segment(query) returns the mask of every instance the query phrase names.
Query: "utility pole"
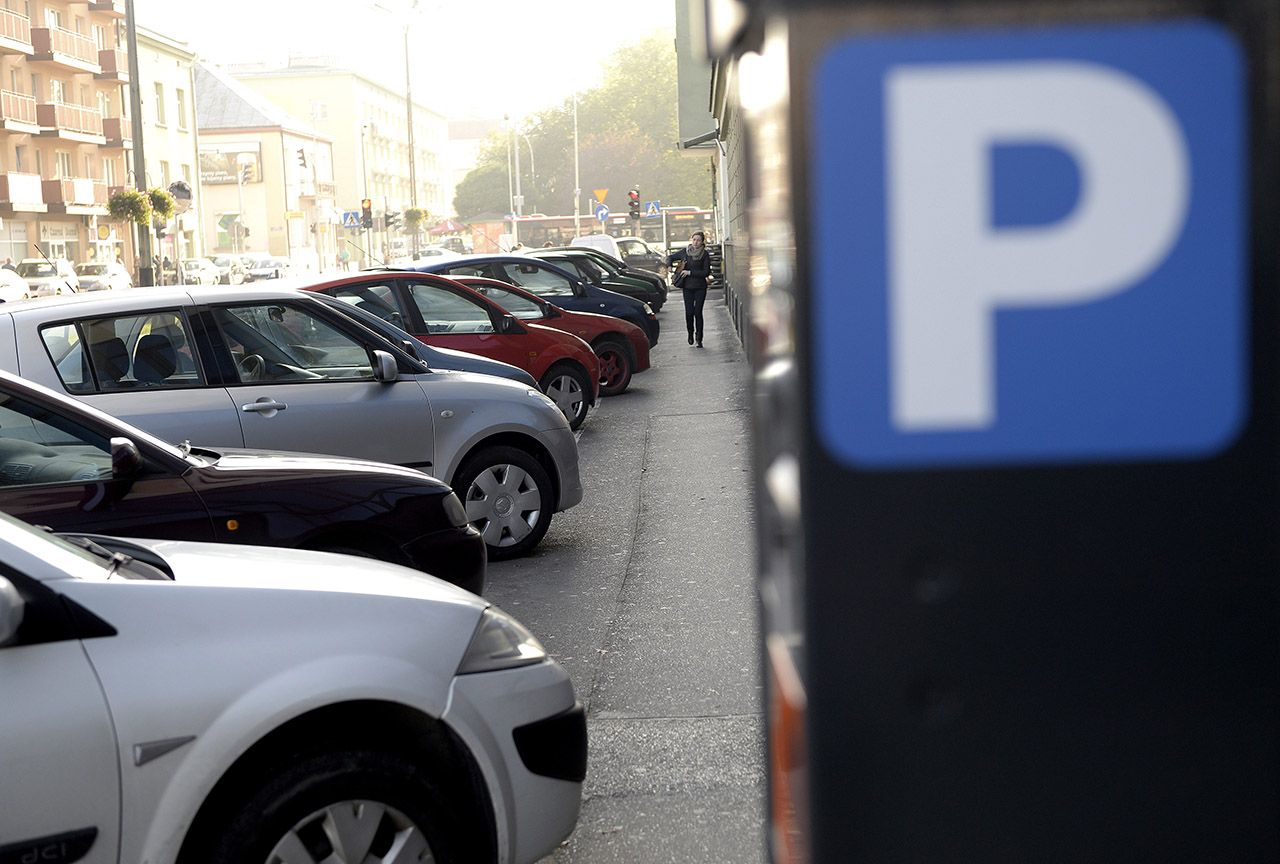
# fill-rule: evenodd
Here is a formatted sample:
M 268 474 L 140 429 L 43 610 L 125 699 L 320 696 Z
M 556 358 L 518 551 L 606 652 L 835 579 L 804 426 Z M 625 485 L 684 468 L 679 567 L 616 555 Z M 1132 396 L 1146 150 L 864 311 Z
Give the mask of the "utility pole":
M 581 194 L 579 170 L 578 108 L 578 95 L 576 90 L 573 95 L 573 129 L 574 151 L 574 219 L 575 237 L 581 236 L 580 221 L 580 206 Z
M 417 208 L 416 154 L 414 132 L 413 105 L 411 93 L 410 57 L 409 49 L 410 43 L 410 22 L 406 20 L 404 31 L 407 130 L 410 192 L 410 203 L 412 207 Z M 414 0 L 410 8 L 410 15 L 416 9 L 418 0 Z
M 368 128 L 368 123 L 361 126 L 361 156 L 364 187 L 364 199 L 370 198 L 369 189 L 366 141 L 366 135 Z M 365 227 L 364 232 L 363 267 L 368 268 L 371 264 L 369 250 L 371 246 L 370 228 Z
M 513 239 L 517 246 L 519 242 L 518 221 L 522 214 L 523 202 L 523 197 L 521 193 L 521 177 L 519 140 L 517 136 L 514 146 L 514 174 L 515 192 L 513 200 L 515 208 L 515 216 L 513 220 Z M 512 131 L 513 135 L 520 135 L 513 125 Z
M 143 195 L 147 194 L 140 92 L 140 82 L 134 0 L 126 0 L 126 28 L 130 82 L 129 86 L 135 186 Z M 138 260 L 138 284 L 142 287 L 154 286 L 150 233 L 150 225 L 140 226 L 135 223 L 136 249 Z

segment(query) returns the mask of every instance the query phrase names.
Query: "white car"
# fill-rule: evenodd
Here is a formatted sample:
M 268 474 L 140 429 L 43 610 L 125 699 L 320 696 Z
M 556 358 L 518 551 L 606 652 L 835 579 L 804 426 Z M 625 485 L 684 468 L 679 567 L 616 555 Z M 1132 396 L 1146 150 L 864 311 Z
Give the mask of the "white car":
M 132 280 L 128 273 L 123 266 L 115 262 L 88 262 L 76 265 L 75 270 L 79 283 L 78 290 L 83 291 L 114 290 L 132 287 Z
M 282 279 L 292 274 L 292 263 L 288 258 L 280 257 L 266 257 L 256 259 L 249 268 L 245 278 L 245 282 L 273 279 Z
M 186 259 L 182 260 L 183 280 L 186 284 L 202 284 L 212 285 L 219 284 L 221 274 L 218 267 L 206 258 L 198 258 L 196 259 Z
M 586 721 L 567 674 L 521 624 L 473 594 L 400 566 L 324 553 L 170 541 L 59 538 L 0 513 L 0 681 L 4 681 L 4 710 L 0 712 L 0 850 L 4 861 L 78 861 L 90 864 L 299 861 L 451 861 L 532 862 L 551 852 L 576 824 L 586 766 Z
M 0 302 L 12 302 L 28 298 L 29 289 L 26 280 L 19 276 L 16 271 L 0 266 Z
M 49 260 L 42 258 L 28 258 L 21 261 L 17 266 L 17 274 L 27 282 L 29 297 L 38 297 L 58 295 L 66 293 L 76 293 L 79 289 L 79 280 L 71 263 L 64 259 Z

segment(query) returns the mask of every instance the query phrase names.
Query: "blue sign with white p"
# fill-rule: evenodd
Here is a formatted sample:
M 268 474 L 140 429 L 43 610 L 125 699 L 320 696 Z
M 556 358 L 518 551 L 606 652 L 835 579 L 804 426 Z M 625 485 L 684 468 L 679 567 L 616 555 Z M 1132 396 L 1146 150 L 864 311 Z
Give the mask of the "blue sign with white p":
M 835 458 L 858 469 L 893 469 L 1203 458 L 1233 443 L 1247 415 L 1246 133 L 1244 63 L 1235 39 L 1215 24 L 1194 20 L 1101 27 L 1060 27 L 857 37 L 840 41 L 816 64 L 812 104 L 812 318 L 815 409 L 819 437 Z

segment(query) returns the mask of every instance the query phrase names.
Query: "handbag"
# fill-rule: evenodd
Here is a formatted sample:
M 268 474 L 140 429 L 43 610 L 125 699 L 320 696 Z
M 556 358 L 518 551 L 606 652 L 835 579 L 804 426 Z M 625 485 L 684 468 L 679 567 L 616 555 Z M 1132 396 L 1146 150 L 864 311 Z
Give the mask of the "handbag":
M 687 270 L 682 267 L 677 270 L 673 277 L 673 284 L 677 287 L 683 287 L 683 283 L 688 274 Z

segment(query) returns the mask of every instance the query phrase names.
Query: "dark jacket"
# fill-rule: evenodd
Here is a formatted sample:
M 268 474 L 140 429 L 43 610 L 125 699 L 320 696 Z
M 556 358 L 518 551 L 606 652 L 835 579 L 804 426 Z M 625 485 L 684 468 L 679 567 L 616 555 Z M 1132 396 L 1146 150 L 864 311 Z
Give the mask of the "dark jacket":
M 685 250 L 678 251 L 669 257 L 668 264 L 674 264 L 678 261 L 682 262 L 683 268 L 688 274 L 680 284 L 681 290 L 707 289 L 711 270 L 710 257 L 704 246 L 703 254 L 698 262 L 689 259 Z

